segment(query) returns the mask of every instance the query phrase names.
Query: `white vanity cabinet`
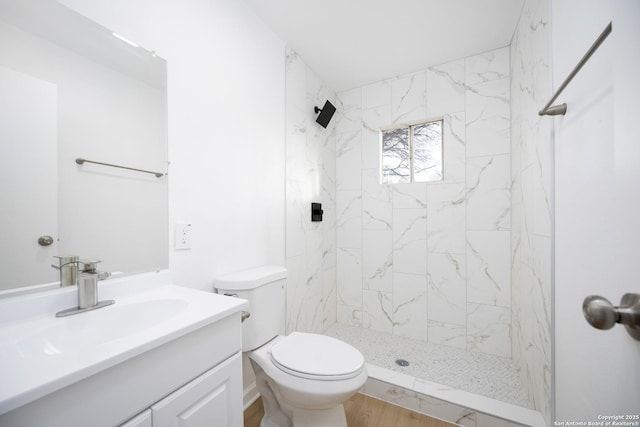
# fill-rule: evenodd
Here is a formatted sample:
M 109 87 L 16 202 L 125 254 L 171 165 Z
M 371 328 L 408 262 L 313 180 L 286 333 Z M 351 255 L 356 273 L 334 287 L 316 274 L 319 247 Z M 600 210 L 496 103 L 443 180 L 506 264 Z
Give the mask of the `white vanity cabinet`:
M 184 308 L 170 320 L 150 324 L 148 331 L 140 332 L 122 327 L 123 338 L 107 341 L 103 338 L 95 346 L 80 350 L 67 356 L 55 354 L 33 356 L 33 363 L 24 355 L 17 357 L 13 371 L 6 366 L 0 367 L 0 396 L 4 393 L 10 397 L 0 402 L 6 408 L 16 401 L 24 402 L 0 413 L 0 427 L 58 427 L 81 426 L 104 427 L 165 427 L 179 425 L 187 427 L 241 427 L 243 423 L 241 310 L 247 307 L 246 301 L 198 291 L 173 288 L 168 288 L 154 293 L 141 294 L 134 300 L 121 297 L 112 308 L 113 317 L 105 307 L 103 313 L 72 320 L 83 325 L 103 319 L 105 324 L 112 325 L 127 307 L 144 307 L 157 297 L 155 307 L 175 307 L 174 301 L 185 301 Z M 100 355 L 118 345 L 129 345 L 127 353 L 115 353 L 103 362 L 82 366 L 56 378 L 57 383 L 41 381 L 42 385 L 25 393 L 11 395 L 9 387 L 17 388 L 16 380 L 5 381 L 14 371 L 24 369 L 14 377 L 27 380 L 37 375 L 38 380 L 47 373 L 61 365 L 61 357 L 66 357 L 76 364 L 93 355 Z M 138 317 L 150 315 L 147 313 L 137 313 Z
M 152 427 L 151 409 L 148 409 L 143 412 L 132 419 L 121 425 L 120 427 Z

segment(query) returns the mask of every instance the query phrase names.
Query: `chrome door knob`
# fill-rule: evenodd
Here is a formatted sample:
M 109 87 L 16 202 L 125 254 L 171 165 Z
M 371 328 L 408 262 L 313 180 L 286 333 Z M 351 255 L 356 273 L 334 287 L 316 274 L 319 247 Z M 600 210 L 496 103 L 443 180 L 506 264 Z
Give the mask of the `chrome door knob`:
M 613 327 L 616 323 L 618 319 L 618 314 L 616 308 L 606 298 L 596 295 L 586 297 L 583 303 L 583 313 L 588 323 L 595 328 L 603 330 L 607 330 Z
M 38 244 L 41 246 L 49 246 L 54 243 L 54 238 L 51 236 L 47 235 L 43 235 L 38 238 Z
M 583 303 L 583 314 L 589 324 L 598 329 L 605 330 L 611 329 L 617 323 L 624 324 L 629 334 L 636 339 L 640 341 L 640 294 L 626 293 L 621 300 L 621 305 L 617 307 L 613 306 L 610 301 L 601 296 L 595 295 L 588 296 Z

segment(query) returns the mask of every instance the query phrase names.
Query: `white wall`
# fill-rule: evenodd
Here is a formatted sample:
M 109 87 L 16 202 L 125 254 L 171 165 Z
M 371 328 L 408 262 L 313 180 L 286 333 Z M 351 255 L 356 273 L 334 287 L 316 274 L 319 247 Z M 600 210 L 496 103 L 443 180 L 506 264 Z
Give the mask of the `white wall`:
M 229 0 L 211 1 L 202 0 L 170 1 L 121 0 L 106 2 L 95 0 L 63 0 L 65 4 L 99 23 L 157 53 L 168 61 L 169 179 L 170 270 L 176 284 L 210 290 L 215 276 L 267 263 L 284 265 L 284 44 L 241 2 Z M 173 249 L 173 227 L 176 222 L 190 222 L 193 227 L 193 246 L 191 250 L 177 251 Z
M 556 205 L 555 268 L 555 358 L 556 421 L 599 421 L 597 416 L 616 415 L 637 415 L 640 401 L 640 343 L 632 339 L 621 325 L 607 331 L 597 330 L 588 325 L 582 314 L 582 302 L 587 295 L 600 294 L 617 306 L 625 292 L 639 292 L 637 265 L 640 252 L 640 198 L 640 180 L 638 131 L 640 76 L 640 3 L 635 0 L 604 2 L 596 0 L 553 0 L 552 5 L 552 42 L 554 87 L 560 84 L 609 22 L 613 20 L 613 31 L 559 98 L 569 106 L 565 117 L 555 118 L 555 201 Z
M 336 127 L 336 179 L 338 322 L 356 326 L 507 357 L 511 356 L 510 211 L 510 168 L 509 49 L 505 47 L 339 93 Z M 387 185 L 380 183 L 380 129 L 391 125 L 443 117 L 444 180 L 437 182 Z

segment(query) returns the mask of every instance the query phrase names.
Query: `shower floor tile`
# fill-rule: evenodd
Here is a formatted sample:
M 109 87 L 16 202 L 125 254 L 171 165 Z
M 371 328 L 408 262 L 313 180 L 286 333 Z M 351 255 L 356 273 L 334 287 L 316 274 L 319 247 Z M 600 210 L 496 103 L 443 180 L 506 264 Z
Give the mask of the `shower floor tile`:
M 410 376 L 483 396 L 525 408 L 531 407 L 520 383 L 515 365 L 510 359 L 421 341 L 387 334 L 336 323 L 327 330 L 325 334 L 342 340 L 354 346 L 363 354 L 367 363 Z M 408 361 L 410 365 L 403 367 L 395 363 L 399 358 Z

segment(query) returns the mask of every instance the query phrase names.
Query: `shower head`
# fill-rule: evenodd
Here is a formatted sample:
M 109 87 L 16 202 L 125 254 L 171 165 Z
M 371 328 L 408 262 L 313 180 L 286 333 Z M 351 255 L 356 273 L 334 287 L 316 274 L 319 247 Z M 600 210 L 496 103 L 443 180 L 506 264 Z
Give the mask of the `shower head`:
M 321 110 L 317 105 L 314 109 L 315 113 L 320 113 L 316 120 L 317 123 L 326 128 L 334 114 L 336 110 L 335 106 L 334 106 L 327 100 Z

